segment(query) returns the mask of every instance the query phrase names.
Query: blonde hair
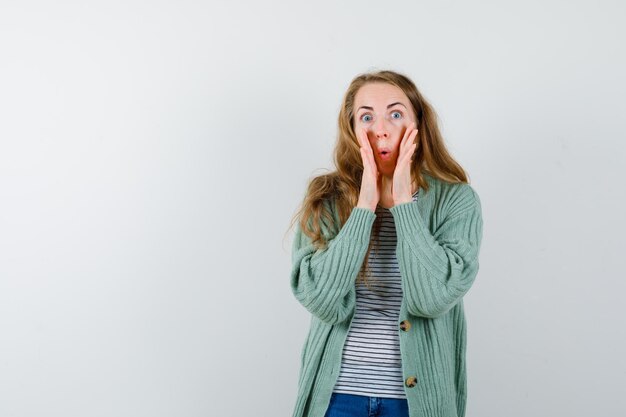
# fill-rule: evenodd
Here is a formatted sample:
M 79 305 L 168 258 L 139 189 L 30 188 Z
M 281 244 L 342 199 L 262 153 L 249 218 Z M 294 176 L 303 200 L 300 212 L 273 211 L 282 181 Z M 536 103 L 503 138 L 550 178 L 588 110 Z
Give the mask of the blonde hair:
M 422 172 L 449 183 L 468 183 L 467 175 L 460 165 L 453 159 L 446 148 L 438 126 L 436 113 L 410 79 L 404 75 L 390 70 L 381 70 L 360 74 L 353 79 L 344 95 L 338 119 L 338 135 L 334 150 L 334 163 L 337 170 L 310 179 L 304 199 L 290 224 L 290 230 L 297 219 L 303 233 L 309 237 L 316 249 L 326 248 L 329 239 L 323 235 L 321 224 L 331 225 L 331 234 L 336 235 L 348 218 L 353 208 L 357 205 L 363 169 L 360 148 L 354 129 L 354 100 L 359 89 L 366 84 L 377 82 L 387 83 L 399 88 L 405 93 L 413 108 L 416 119 L 418 131 L 416 141 L 417 145 L 411 166 L 412 182 L 424 190 L 428 190 L 428 183 L 423 179 Z M 359 279 L 369 286 L 366 276 L 371 277 L 368 260 L 374 238 L 370 242 L 364 263 L 359 273 Z M 373 225 L 372 236 L 377 237 L 380 228 L 379 215 Z M 330 210 L 329 204 L 334 205 L 339 223 L 338 225 Z

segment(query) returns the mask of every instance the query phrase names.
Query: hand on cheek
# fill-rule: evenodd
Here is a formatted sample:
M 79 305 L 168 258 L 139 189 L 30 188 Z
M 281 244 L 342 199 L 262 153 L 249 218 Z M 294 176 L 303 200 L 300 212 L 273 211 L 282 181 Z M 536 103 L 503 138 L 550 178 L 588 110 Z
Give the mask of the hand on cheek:
M 357 134 L 357 139 L 359 143 L 363 167 L 363 172 L 360 189 L 359 198 L 357 203 L 357 207 L 366 208 L 374 212 L 380 199 L 380 193 L 382 177 L 378 169 L 368 137 L 366 129 L 361 128 Z
M 412 201 L 411 178 L 411 162 L 417 145 L 415 139 L 418 132 L 413 121 L 406 130 L 400 143 L 399 152 L 393 176 L 392 193 L 394 205 L 396 205 Z

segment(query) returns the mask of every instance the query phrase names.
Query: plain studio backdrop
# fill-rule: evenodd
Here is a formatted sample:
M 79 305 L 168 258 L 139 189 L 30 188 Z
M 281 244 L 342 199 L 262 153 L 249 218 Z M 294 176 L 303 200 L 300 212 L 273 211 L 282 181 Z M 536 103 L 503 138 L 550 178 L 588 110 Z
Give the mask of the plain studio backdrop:
M 625 232 L 626 82 L 624 3 L 620 1 L 529 1 L 264 2 L 114 1 L 54 2 L 2 1 L 0 15 L 0 417 L 169 416 L 290 416 L 296 399 L 300 355 L 311 317 L 292 295 L 289 285 L 293 231 L 288 225 L 304 195 L 308 179 L 331 169 L 341 98 L 352 78 L 365 70 L 392 69 L 410 76 L 436 109 L 449 150 L 467 171 L 482 203 L 484 224 L 479 273 L 465 300 L 468 328 L 468 417 L 577 416 L 619 415 L 626 407 L 626 337 L 623 322 Z

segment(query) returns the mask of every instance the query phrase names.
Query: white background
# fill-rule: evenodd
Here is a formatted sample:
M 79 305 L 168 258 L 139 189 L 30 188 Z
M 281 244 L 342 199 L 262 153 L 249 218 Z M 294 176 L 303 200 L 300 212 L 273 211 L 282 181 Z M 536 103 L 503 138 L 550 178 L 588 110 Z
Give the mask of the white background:
M 62 416 L 289 416 L 295 403 L 300 353 L 310 318 L 289 289 L 291 230 L 287 230 L 310 177 L 330 170 L 340 100 L 352 77 L 367 70 L 392 69 L 409 75 L 437 111 L 449 150 L 467 171 L 482 201 L 484 226 L 480 273 L 464 301 L 468 323 L 468 417 L 619 415 L 625 410 L 626 340 L 622 302 L 624 296 L 626 111 L 625 4 L 621 1 L 381 1 L 249 2 L 131 1 L 2 1 L 0 8 L 0 417 Z

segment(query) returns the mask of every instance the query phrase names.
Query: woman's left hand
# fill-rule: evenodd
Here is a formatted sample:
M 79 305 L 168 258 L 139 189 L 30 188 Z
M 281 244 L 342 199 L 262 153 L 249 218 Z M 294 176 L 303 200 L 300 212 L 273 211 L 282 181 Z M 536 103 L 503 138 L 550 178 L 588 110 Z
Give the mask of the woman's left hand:
M 412 201 L 411 184 L 412 180 L 411 175 L 411 162 L 417 145 L 414 141 L 418 131 L 415 127 L 415 122 L 412 122 L 406 130 L 403 138 L 400 144 L 399 152 L 393 176 L 392 193 L 394 205 L 396 205 Z

